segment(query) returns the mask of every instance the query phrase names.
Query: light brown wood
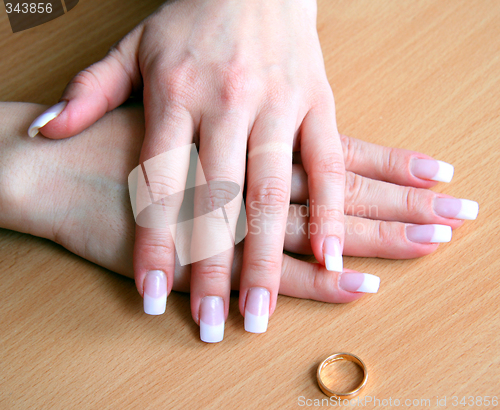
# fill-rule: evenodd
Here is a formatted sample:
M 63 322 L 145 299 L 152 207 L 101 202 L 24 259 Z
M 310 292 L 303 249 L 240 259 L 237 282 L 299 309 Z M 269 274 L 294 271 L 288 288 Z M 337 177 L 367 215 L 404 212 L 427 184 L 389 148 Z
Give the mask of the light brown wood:
M 349 351 L 361 357 L 369 369 L 369 381 L 362 395 L 386 400 L 431 399 L 431 408 L 436 408 L 436 398 L 446 397 L 450 409 L 453 396 L 500 396 L 499 374 L 500 330 L 498 174 L 500 159 L 500 2 L 447 0 L 423 1 L 322 0 L 319 5 L 318 26 L 329 77 L 336 99 L 339 130 L 344 134 L 380 144 L 414 149 L 455 165 L 455 177 L 451 184 L 439 184 L 435 189 L 457 197 L 479 201 L 479 218 L 455 231 L 452 240 L 427 257 L 405 261 L 345 258 L 345 266 L 382 277 L 380 292 L 347 305 L 334 305 L 280 296 L 267 333 L 260 335 L 245 334 L 236 296 L 232 298 L 224 342 L 210 346 L 199 341 L 197 325 L 191 320 L 188 295 L 175 293 L 169 297 L 167 313 L 159 318 L 142 314 L 142 302 L 132 280 L 108 272 L 46 240 L 0 229 L 0 409 L 54 409 L 299 408 L 299 399 L 325 399 L 314 378 L 317 365 L 332 352 Z M 12 34 L 4 8 L 0 8 L 0 100 L 54 104 L 72 75 L 102 57 L 109 47 L 155 9 L 162 1 L 144 0 L 81 0 L 79 6 L 61 18 L 24 32 Z

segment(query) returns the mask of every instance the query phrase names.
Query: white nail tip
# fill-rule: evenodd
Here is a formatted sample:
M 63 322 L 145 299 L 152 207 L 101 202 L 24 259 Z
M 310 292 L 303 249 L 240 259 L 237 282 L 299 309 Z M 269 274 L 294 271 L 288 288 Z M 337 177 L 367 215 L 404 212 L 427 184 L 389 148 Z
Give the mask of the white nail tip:
M 39 129 L 46 125 L 46 124 L 54 119 L 63 111 L 67 104 L 67 101 L 63 101 L 48 109 L 33 121 L 28 130 L 28 135 L 33 138 L 38 134 Z
M 343 259 L 341 255 L 337 256 L 336 256 L 325 254 L 325 266 L 328 271 L 343 272 Z
M 444 225 L 436 225 L 438 224 L 434 225 L 433 224 L 434 230 L 432 237 L 430 241 L 432 243 L 439 243 L 450 242 L 452 237 L 452 229 L 450 226 Z
M 269 316 L 267 315 L 258 316 L 251 313 L 245 310 L 244 324 L 245 330 L 252 333 L 263 333 L 267 331 L 268 322 Z
M 448 183 L 452 180 L 454 173 L 454 168 L 451 164 L 441 161 L 437 161 L 439 165 L 438 171 L 435 176 L 431 179 L 435 181 L 445 182 Z
M 477 202 L 465 199 L 461 199 L 461 207 L 460 211 L 456 217 L 458 219 L 474 220 L 476 219 L 478 215 L 479 207 Z
M 144 313 L 151 315 L 160 315 L 165 313 L 166 307 L 167 296 L 155 298 L 150 296 L 145 292 L 143 300 L 144 304 Z
M 203 342 L 210 343 L 217 343 L 223 340 L 224 332 L 224 322 L 218 325 L 211 325 L 207 324 L 200 320 L 200 338 Z
M 377 293 L 379 289 L 380 283 L 380 278 L 377 276 L 370 274 L 364 273 L 364 278 L 363 282 L 357 290 L 357 292 L 372 293 Z

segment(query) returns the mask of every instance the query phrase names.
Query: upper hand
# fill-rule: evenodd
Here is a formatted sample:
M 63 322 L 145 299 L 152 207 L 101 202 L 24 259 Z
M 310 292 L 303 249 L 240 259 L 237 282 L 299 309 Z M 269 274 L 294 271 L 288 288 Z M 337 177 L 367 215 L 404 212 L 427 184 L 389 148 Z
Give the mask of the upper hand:
M 159 199 L 184 189 L 188 158 L 185 152 L 157 167 L 148 167 L 147 160 L 195 141 L 199 143 L 199 155 L 209 190 L 204 194 L 197 191 L 195 213 L 205 214 L 227 195 L 215 182 L 228 181 L 243 187 L 245 182 L 245 163 L 248 167 L 246 207 L 249 231 L 246 237 L 240 286 L 240 312 L 244 314 L 249 288 L 262 288 L 269 293 L 269 314 L 273 312 L 278 292 L 292 171 L 291 152 L 300 148 L 302 163 L 308 179 L 308 194 L 317 211 L 310 217 L 312 251 L 319 262 L 334 270 L 341 271 L 344 236 L 344 165 L 341 145 L 336 126 L 333 95 L 327 79 L 316 29 L 316 3 L 312 0 L 284 1 L 270 0 L 235 1 L 227 0 L 184 0 L 167 4 L 135 28 L 102 60 L 79 73 L 66 88 L 60 105 L 44 119 L 54 119 L 40 130 L 48 138 L 63 138 L 75 135 L 124 102 L 134 90 L 143 89 L 146 129 L 140 160 L 145 166 L 151 194 Z M 172 289 L 175 261 L 174 241 L 168 229 L 154 229 L 137 226 L 134 253 L 134 268 L 137 287 L 142 295 L 147 272 L 159 270 L 165 272 L 168 292 Z M 205 296 L 222 297 L 225 318 L 229 308 L 230 277 L 233 254 L 231 250 L 194 262 L 191 275 L 191 309 L 194 320 L 199 324 L 201 299 Z M 192 240 L 202 237 L 196 246 L 205 246 L 212 222 L 215 226 L 220 221 L 204 220 L 203 225 L 195 221 Z M 177 197 L 166 205 L 165 214 L 175 221 L 183 198 Z M 234 228 L 239 209 L 226 209 L 230 227 Z M 31 129 L 32 133 L 44 122 L 40 120 Z M 215 219 L 224 217 L 215 211 Z

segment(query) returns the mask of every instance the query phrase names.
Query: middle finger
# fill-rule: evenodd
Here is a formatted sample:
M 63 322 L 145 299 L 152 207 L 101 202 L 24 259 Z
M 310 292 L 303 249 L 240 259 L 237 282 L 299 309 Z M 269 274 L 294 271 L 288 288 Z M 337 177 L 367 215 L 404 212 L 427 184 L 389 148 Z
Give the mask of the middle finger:
M 208 115 L 202 119 L 200 126 L 200 162 L 204 169 L 197 168 L 194 209 L 195 213 L 190 255 L 193 263 L 191 277 L 191 309 L 193 318 L 200 326 L 200 339 L 213 344 L 223 339 L 225 321 L 229 307 L 231 269 L 233 258 L 233 250 L 236 226 L 242 200 L 242 189 L 244 182 L 246 147 L 249 118 L 240 110 L 217 115 Z
M 245 318 L 245 329 L 250 332 L 257 333 L 265 332 L 267 328 L 267 320 L 274 310 L 279 289 L 280 273 L 282 263 L 283 247 L 290 193 L 292 166 L 292 140 L 295 130 L 296 117 L 290 114 L 294 110 L 288 109 L 288 115 L 283 115 L 284 109 L 272 108 L 256 120 L 249 140 L 246 206 L 249 230 L 245 243 L 240 289 L 240 311 Z

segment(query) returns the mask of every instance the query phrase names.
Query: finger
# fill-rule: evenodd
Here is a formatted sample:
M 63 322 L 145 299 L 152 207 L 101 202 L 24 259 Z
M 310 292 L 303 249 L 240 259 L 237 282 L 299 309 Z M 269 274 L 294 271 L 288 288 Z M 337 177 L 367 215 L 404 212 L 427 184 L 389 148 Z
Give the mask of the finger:
M 351 216 L 345 216 L 345 237 L 344 256 L 375 257 L 393 259 L 409 259 L 424 256 L 433 252 L 437 249 L 439 243 L 447 242 L 451 240 L 452 231 L 450 226 L 436 224 L 416 225 L 368 219 Z M 285 239 L 285 251 L 301 254 L 312 254 L 308 228 L 308 219 L 299 205 L 291 205 L 289 213 L 287 231 Z
M 348 303 L 360 298 L 366 293 L 377 293 L 380 285 L 380 278 L 374 275 L 355 272 L 351 270 L 346 270 L 342 273 L 329 271 L 319 264 L 299 260 L 287 255 L 283 255 L 283 259 L 281 271 L 279 294 L 297 298 L 310 299 L 330 303 Z M 235 250 L 235 262 L 233 266 L 233 274 L 232 289 L 238 289 L 242 258 L 241 257 L 243 249 L 238 246 Z
M 274 108 L 259 117 L 255 123 L 249 140 L 248 157 L 246 209 L 248 222 L 248 233 L 245 239 L 244 261 L 241 280 L 239 303 L 240 311 L 245 318 L 245 330 L 260 333 L 267 329 L 266 317 L 274 312 L 279 287 L 280 271 L 282 263 L 283 247 L 290 193 L 292 166 L 292 138 L 294 134 L 295 120 L 292 115 L 284 116 L 283 111 Z M 264 316 L 264 321 L 251 321 L 258 316 Z
M 284 254 L 281 270 L 279 293 L 287 296 L 314 300 L 329 303 L 347 303 L 359 299 L 366 293 L 377 293 L 381 281 L 377 276 L 346 270 L 342 273 L 328 271 L 319 264 L 302 261 Z M 235 246 L 231 277 L 231 290 L 238 290 L 240 286 L 240 277 L 243 261 L 243 243 Z M 177 266 L 173 290 L 184 292 L 190 292 L 190 265 L 185 266 Z
M 291 193 L 290 202 L 293 203 L 304 204 L 309 200 L 308 178 L 306 172 L 301 164 L 292 164 L 292 172 Z
M 161 276 L 161 272 L 166 278 L 166 295 L 170 292 L 173 282 L 176 250 L 181 264 L 189 263 L 189 254 L 186 255 L 186 245 L 189 241 L 190 236 L 189 225 L 178 223 L 179 210 L 184 198 L 184 191 L 190 187 L 186 184 L 191 156 L 194 148 L 192 142 L 194 128 L 193 121 L 187 109 L 180 104 L 166 103 L 171 101 L 159 85 L 163 83 L 160 78 L 154 74 L 148 76 L 149 81 L 145 82 L 144 101 L 146 131 L 141 153 L 140 160 L 144 173 L 151 204 L 142 211 L 136 219 L 137 224 L 134 249 L 134 269 L 136 284 L 141 295 L 150 293 L 144 287 L 148 282 L 147 277 L 149 273 Z
M 405 222 L 419 224 L 446 224 L 456 229 L 464 222 L 458 218 L 469 219 L 476 219 L 478 211 L 478 202 L 462 199 L 457 199 L 447 195 L 436 193 L 427 189 L 402 186 L 366 178 L 348 171 L 346 175 L 346 185 L 345 198 L 346 214 L 381 220 Z
M 191 309 L 193 318 L 200 326 L 200 339 L 211 343 L 220 342 L 223 338 L 223 326 L 228 314 L 231 285 L 231 270 L 236 232 L 236 226 L 242 202 L 242 191 L 245 175 L 246 141 L 248 137 L 249 118 L 242 112 L 237 110 L 219 115 L 205 115 L 200 125 L 200 160 L 203 170 L 198 170 L 194 209 L 195 213 L 191 250 L 192 264 L 191 275 Z M 206 302 L 216 299 L 222 302 L 223 316 L 219 315 L 222 322 L 216 325 L 207 323 L 200 315 L 212 317 L 215 313 L 208 310 L 220 306 Z
M 478 214 L 478 203 L 470 200 L 454 198 L 448 195 L 441 194 L 425 189 L 397 185 L 367 178 L 351 172 L 346 172 L 345 200 L 344 202 L 345 214 L 382 220 L 406 222 L 420 224 L 444 224 L 449 225 L 454 229 L 462 225 L 462 219 L 474 220 Z M 294 165 L 293 169 L 291 203 L 306 203 L 308 197 L 307 176 L 301 165 Z
M 139 26 L 118 43 L 116 47 L 112 48 L 105 58 L 82 71 L 75 76 L 68 85 L 62 95 L 60 102 L 45 112 L 34 121 L 27 132 L 32 138 L 39 132 L 48 138 L 57 139 L 65 138 L 76 135 L 94 123 L 106 113 L 114 109 L 127 100 L 133 89 L 141 88 L 141 76 L 137 56 L 142 30 Z
M 310 202 L 310 215 L 309 228 L 312 250 L 317 260 L 329 270 L 341 272 L 343 268 L 342 252 L 344 241 L 344 196 L 345 172 L 341 146 L 335 121 L 335 114 L 333 96 L 322 98 L 321 103 L 311 109 L 303 121 L 301 131 L 301 153 L 304 169 L 308 176 L 308 182 Z
M 285 295 L 298 298 L 309 299 L 330 303 L 348 303 L 358 299 L 365 293 L 377 293 L 380 285 L 380 278 L 374 275 L 365 273 L 360 273 L 346 269 L 341 273 L 329 271 L 319 264 L 302 261 L 293 258 L 287 255 L 284 255 L 283 265 L 279 293 Z
M 353 138 L 341 135 L 342 146 L 344 153 L 346 170 L 374 179 L 395 183 L 395 184 L 426 188 L 436 185 L 436 181 L 450 182 L 453 176 L 454 170 L 452 165 L 441 161 L 435 160 L 429 156 L 413 151 L 403 149 L 386 147 L 370 143 Z
M 407 259 L 420 257 L 426 255 L 435 251 L 440 243 L 445 243 L 451 241 L 452 233 L 451 227 L 447 225 L 432 224 L 426 225 L 416 225 L 367 219 L 349 216 L 347 219 L 346 228 L 346 232 L 349 237 L 349 241 L 348 245 L 345 249 L 345 254 L 352 256 L 375 257 L 394 259 Z

